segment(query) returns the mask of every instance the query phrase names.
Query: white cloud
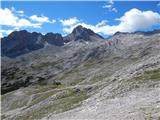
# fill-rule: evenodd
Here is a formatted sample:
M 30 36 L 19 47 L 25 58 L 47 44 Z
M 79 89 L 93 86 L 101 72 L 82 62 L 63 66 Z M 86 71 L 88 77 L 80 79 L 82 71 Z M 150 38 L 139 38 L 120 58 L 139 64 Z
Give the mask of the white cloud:
M 13 26 L 16 22 L 18 19 L 18 17 L 11 13 L 13 12 L 7 8 L 3 9 L 0 9 L 0 25 L 4 25 Z
M 15 11 L 15 9 L 12 5 L 11 10 L 11 11 Z
M 125 15 L 118 19 L 120 21 L 120 24 L 117 26 L 119 31 L 127 32 L 131 32 L 141 29 L 145 29 L 150 27 L 156 24 L 160 24 L 160 14 L 152 11 L 141 11 L 135 8 L 133 9 L 132 9 L 124 14 Z
M 103 6 L 102 7 L 102 8 L 106 8 L 111 12 L 118 12 L 118 10 L 114 7 L 114 3 L 113 0 L 109 0 L 107 4 Z
M 114 4 L 113 0 L 109 0 L 108 3 L 113 5 Z
M 112 8 L 112 5 L 105 5 L 103 6 L 101 7 L 103 8 Z
M 0 38 L 4 37 L 4 35 L 7 35 L 11 33 L 12 32 L 14 31 L 12 30 L 2 30 L 1 28 L 0 33 Z
M 23 16 L 24 15 L 24 11 L 21 10 L 17 11 L 12 5 L 11 9 L 12 13 L 17 14 L 19 16 Z
M 79 20 L 75 17 L 67 19 L 63 20 L 60 20 L 60 22 L 61 22 L 63 26 L 69 26 L 77 24 L 80 20 Z
M 111 11 L 115 12 L 119 12 L 118 11 L 116 8 L 112 8 Z
M 29 17 L 30 19 L 31 20 L 35 22 L 44 23 L 44 22 L 53 23 L 51 22 L 55 23 L 57 21 L 54 20 L 50 21 L 48 17 L 41 15 L 42 16 L 33 15 Z
M 51 22 L 54 23 L 57 21 L 54 19 L 53 18 Z
M 17 11 L 17 13 L 22 14 L 24 14 L 24 11 L 20 10 L 22 11 Z
M 7 35 L 13 32 L 13 30 L 6 30 L 5 32 Z
M 13 29 L 18 31 L 20 28 L 18 27 L 14 27 Z
M 25 17 L 24 19 L 21 15 L 21 17 L 15 13 L 24 14 L 24 11 L 20 10 L 21 11 L 16 11 L 14 7 L 10 8 L 12 9 L 4 8 L 5 9 L 0 8 L 0 25 L 8 26 L 13 27 L 30 27 L 39 28 L 43 25 L 41 24 L 47 22 L 51 23 L 55 23 L 57 21 L 53 19 L 51 22 L 48 17 L 44 16 L 41 16 L 33 15 L 28 18 Z
M 71 33 L 73 29 L 79 25 L 81 25 L 86 28 L 88 28 L 92 30 L 97 33 L 108 34 L 110 34 L 108 32 L 108 28 L 106 28 L 110 26 L 106 25 L 106 21 L 105 23 L 104 20 L 95 25 L 87 24 L 83 22 L 81 22 L 69 27 L 64 27 L 63 30 L 64 33 Z
M 13 14 L 12 10 L 11 10 L 7 8 L 1 9 L 0 7 L 0 25 L 2 25 L 12 27 L 31 27 L 40 28 L 41 26 L 41 24 L 37 23 L 32 23 L 28 20 L 24 18 L 21 18 L 17 16 L 14 14 Z
M 1 26 L 5 26 L 9 27 L 13 30 L 18 30 L 23 27 L 41 28 L 42 25 L 47 22 L 50 23 L 54 23 L 57 21 L 55 20 L 54 19 L 50 21 L 48 17 L 42 15 L 42 16 L 33 15 L 30 17 L 28 17 L 24 15 L 24 11 L 20 10 L 19 11 L 17 10 L 13 7 L 9 8 L 11 9 L 7 8 L 0 8 L 0 24 Z M 8 34 L 10 30 L 4 30 L 0 32 L 0 36 L 2 36 L 2 34 Z
M 157 13 L 152 11 L 141 11 L 135 8 L 128 11 L 121 17 L 116 19 L 117 20 L 120 22 L 118 25 L 112 25 L 112 26 L 107 24 L 107 21 L 104 20 L 100 22 L 95 25 L 87 24 L 83 22 L 78 22 L 77 24 L 68 26 L 63 28 L 64 33 L 71 33 L 74 28 L 79 25 L 83 25 L 82 26 L 93 30 L 94 32 L 99 33 L 106 35 L 111 35 L 118 31 L 123 32 L 133 32 L 142 29 L 146 29 L 151 27 L 156 24 L 160 24 L 160 14 Z
M 96 25 L 97 27 L 101 27 L 106 25 L 108 21 L 107 20 L 103 20 Z
M 0 38 L 3 38 L 4 37 L 2 33 L 0 31 Z
M 20 27 L 28 27 L 41 28 L 41 25 L 43 24 L 39 23 L 31 23 L 29 20 L 25 19 L 21 18 L 23 19 L 18 20 L 18 21 L 15 25 L 15 26 Z

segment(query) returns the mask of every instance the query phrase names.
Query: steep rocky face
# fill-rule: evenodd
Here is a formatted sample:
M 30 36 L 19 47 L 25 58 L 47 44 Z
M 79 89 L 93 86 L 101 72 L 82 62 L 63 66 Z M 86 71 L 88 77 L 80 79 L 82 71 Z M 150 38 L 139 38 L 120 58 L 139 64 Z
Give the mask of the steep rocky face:
M 28 52 L 34 50 L 39 49 L 43 47 L 43 44 L 41 38 L 42 35 L 39 33 L 33 32 L 35 33 L 30 33 L 25 30 L 21 31 L 16 31 L 10 34 L 8 37 L 2 38 L 2 56 L 14 57 Z
M 95 41 L 105 39 L 103 37 L 95 33 L 91 30 L 83 27 L 81 25 L 77 26 L 77 27 L 73 29 L 72 33 L 65 37 L 64 40 L 65 42 L 74 41 Z
M 2 56 L 12 57 L 12 58 L 28 53 L 33 51 L 36 50 L 43 48 L 45 45 L 47 43 L 54 46 L 62 46 L 64 44 L 62 36 L 59 34 L 57 34 L 49 33 L 43 36 L 41 33 L 37 33 L 35 32 L 31 33 L 26 31 L 27 30 L 23 30 L 21 31 L 17 31 L 13 32 L 7 37 L 2 38 Z
M 25 30 L 20 31 L 16 31 L 12 33 L 7 37 L 2 38 L 2 56 L 5 56 L 13 58 L 24 54 L 29 53 L 35 50 L 37 50 L 43 48 L 47 44 L 60 47 L 64 45 L 64 42 L 75 41 L 96 41 L 103 40 L 103 37 L 93 32 L 92 30 L 88 29 L 85 28 L 81 26 L 77 26 L 73 31 L 72 33 L 67 36 L 63 38 L 61 35 L 62 34 L 54 33 L 48 33 L 45 35 L 41 35 L 43 34 L 34 32 L 32 33 L 28 32 Z
M 47 33 L 43 38 L 45 39 L 48 44 L 59 46 L 63 46 L 64 45 L 63 38 L 61 35 L 62 34 L 55 33 L 57 34 L 51 33 Z

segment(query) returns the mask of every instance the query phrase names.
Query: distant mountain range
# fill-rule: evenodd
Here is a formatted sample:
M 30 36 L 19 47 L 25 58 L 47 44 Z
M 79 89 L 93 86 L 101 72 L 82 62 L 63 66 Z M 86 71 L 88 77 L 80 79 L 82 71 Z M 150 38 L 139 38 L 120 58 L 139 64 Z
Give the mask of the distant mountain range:
M 58 46 L 58 47 L 62 46 L 66 43 L 72 41 L 91 41 L 102 40 L 103 38 L 103 37 L 93 32 L 92 30 L 88 29 L 85 28 L 81 26 L 77 26 L 73 31 L 73 32 L 65 37 L 62 37 L 62 35 L 57 33 L 47 33 L 46 35 L 42 35 L 41 33 L 34 32 L 32 33 L 28 32 L 25 30 L 12 32 L 11 34 L 6 37 L 2 38 L 2 56 L 12 57 L 13 58 L 23 54 L 29 53 L 29 52 L 43 48 L 47 45 Z
M 153 119 L 158 120 L 160 115 L 159 103 L 160 83 L 160 30 L 156 30 L 149 32 L 144 32 L 124 33 L 118 32 L 108 38 L 104 38 L 90 30 L 78 25 L 72 32 L 72 33 L 64 37 L 57 33 L 48 33 L 44 35 L 35 32 L 31 33 L 25 30 L 12 32 L 9 36 L 2 38 L 1 43 L 2 50 L 1 65 L 1 77 L 2 111 L 2 119 L 7 120 L 33 120 L 37 119 L 48 120 L 107 120 L 132 120 Z
M 95 33 L 91 30 L 83 27 L 80 25 L 79 24 L 72 32 L 72 33 L 64 37 L 62 37 L 62 35 L 58 33 L 48 33 L 45 35 L 40 34 L 42 33 L 33 32 L 31 33 L 25 30 L 19 31 L 15 31 L 13 32 L 9 35 L 8 36 L 1 39 L 2 49 L 2 56 L 6 56 L 12 58 L 25 54 L 31 52 L 35 50 L 41 49 L 48 45 L 61 47 L 62 46 L 67 43 L 71 41 L 78 41 L 85 42 L 83 41 L 91 42 L 104 40 L 105 39 L 101 36 Z M 135 32 L 132 34 L 144 34 L 146 35 L 158 33 L 160 32 L 160 30 L 154 30 L 156 31 L 148 32 Z M 124 33 L 118 32 L 114 34 L 116 35 L 117 34 L 126 34 L 128 33 Z

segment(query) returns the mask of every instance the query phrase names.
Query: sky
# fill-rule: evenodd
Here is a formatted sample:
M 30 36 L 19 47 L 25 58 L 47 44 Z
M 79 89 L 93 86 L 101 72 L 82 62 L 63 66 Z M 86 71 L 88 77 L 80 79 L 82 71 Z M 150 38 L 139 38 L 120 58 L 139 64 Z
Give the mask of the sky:
M 26 30 L 30 32 L 36 31 L 45 34 L 49 32 L 60 33 L 64 36 L 72 32 L 72 31 L 76 26 L 81 25 L 84 27 L 91 29 L 95 32 L 103 36 L 109 36 L 119 31 L 122 32 L 148 31 L 156 29 L 160 29 L 160 2 L 158 1 L 114 1 L 110 0 L 108 1 L 50 1 L 1 1 L 0 16 L 0 27 L 1 25 L 0 33 L 0 37 L 6 36 L 12 32 L 16 30 Z

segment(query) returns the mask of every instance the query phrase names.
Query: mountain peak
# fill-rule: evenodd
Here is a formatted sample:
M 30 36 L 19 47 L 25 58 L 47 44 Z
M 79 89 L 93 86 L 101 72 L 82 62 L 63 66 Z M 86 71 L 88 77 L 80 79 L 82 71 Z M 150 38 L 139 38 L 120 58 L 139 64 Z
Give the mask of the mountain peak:
M 79 25 L 73 29 L 72 33 L 75 34 L 87 34 L 91 35 L 96 34 L 90 29 L 88 29 L 82 26 L 83 25 Z
M 78 25 L 78 26 L 73 29 L 76 30 L 81 30 L 85 28 L 81 25 Z
M 101 39 L 105 39 L 103 37 L 97 34 L 93 31 L 90 29 L 88 29 L 82 26 L 83 25 L 79 25 L 73 29 L 72 33 L 65 37 L 65 41 L 69 42 L 70 41 L 96 41 Z
M 46 43 L 56 46 L 60 46 L 64 45 L 63 36 L 62 38 L 61 34 L 55 33 L 57 34 L 52 33 L 48 33 L 45 35 L 40 34 L 42 33 L 32 32 L 32 33 L 25 30 L 20 30 L 22 31 L 15 31 L 11 33 L 11 34 L 6 37 L 2 38 L 1 42 L 2 46 L 2 56 L 5 56 L 13 58 L 19 56 L 39 49 L 44 48 Z

